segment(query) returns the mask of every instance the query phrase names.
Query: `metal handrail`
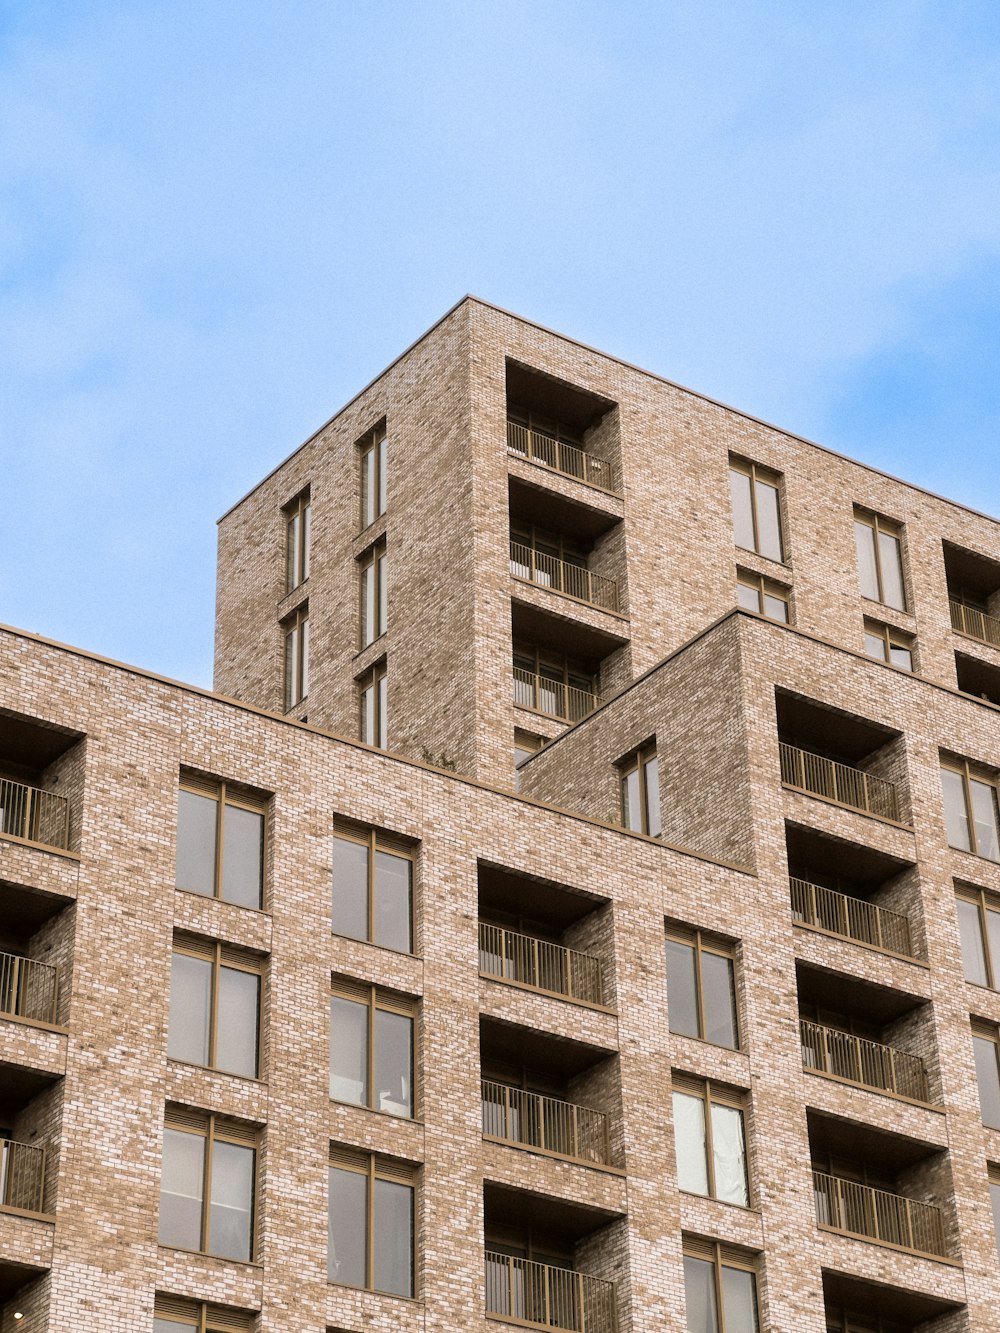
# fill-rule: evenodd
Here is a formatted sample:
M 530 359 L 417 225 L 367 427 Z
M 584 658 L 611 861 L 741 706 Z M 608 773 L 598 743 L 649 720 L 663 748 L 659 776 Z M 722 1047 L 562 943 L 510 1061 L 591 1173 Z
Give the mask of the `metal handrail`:
M 846 765 L 782 741 L 779 745 L 781 774 L 783 784 L 830 800 L 847 807 L 899 822 L 899 806 L 895 784 L 858 768 Z
M 952 629 L 1000 649 L 1000 619 L 951 598 L 949 601 Z
M 585 481 L 610 491 L 615 491 L 613 470 L 609 462 L 575 446 L 559 441 L 555 437 L 530 428 L 512 420 L 507 421 L 507 444 L 510 451 L 547 467 L 564 475 Z
M 480 971 L 484 974 L 520 984 L 535 990 L 601 1005 L 605 1002 L 601 960 L 597 958 L 536 937 L 529 936 L 486 922 L 479 922 Z
M 814 1170 L 813 1175 L 817 1222 L 821 1226 L 924 1254 L 947 1257 L 942 1211 L 939 1207 Z
M 490 1080 L 482 1079 L 482 1119 L 484 1136 L 543 1150 L 568 1158 L 606 1165 L 610 1164 L 610 1145 L 607 1116 L 603 1112 Z
M 36 1213 L 43 1212 L 45 1152 L 44 1148 L 12 1140 L 0 1140 L 0 1206 Z
M 541 1328 L 555 1327 L 581 1333 L 617 1333 L 617 1306 L 614 1282 L 560 1267 L 487 1250 L 485 1256 L 486 1312 L 509 1322 Z
M 513 667 L 515 704 L 557 719 L 574 722 L 580 720 L 596 708 L 600 697 L 592 691 L 587 691 L 521 668 Z
M 69 846 L 69 801 L 65 798 L 32 786 L 5 778 L 0 778 L 0 833 L 43 845 L 66 850 Z
M 914 957 L 908 918 L 902 914 L 867 901 L 796 878 L 790 877 L 791 906 L 794 918 L 804 924 L 853 941 L 883 949 L 907 957 Z
M 888 1092 L 923 1102 L 928 1102 L 928 1086 L 925 1066 L 920 1058 L 890 1046 L 807 1020 L 800 1020 L 803 1067 L 808 1070 L 813 1070 L 876 1090 Z
M 538 551 L 533 546 L 510 540 L 510 568 L 513 575 L 565 594 L 595 606 L 615 612 L 619 609 L 617 580 L 594 573 L 587 568 Z
M 0 1014 L 24 1018 L 47 1023 L 55 1023 L 58 999 L 58 967 L 19 955 L 0 953 Z

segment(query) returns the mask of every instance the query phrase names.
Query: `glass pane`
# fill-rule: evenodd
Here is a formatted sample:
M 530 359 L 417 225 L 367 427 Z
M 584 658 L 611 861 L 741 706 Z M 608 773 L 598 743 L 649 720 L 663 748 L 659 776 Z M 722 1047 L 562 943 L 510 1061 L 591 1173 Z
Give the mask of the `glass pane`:
M 673 1092 L 673 1105 L 678 1185 L 680 1190 L 707 1196 L 709 1191 L 704 1104 L 702 1099 L 678 1092 Z
M 864 637 L 864 643 L 865 651 L 868 656 L 878 660 L 886 661 L 886 644 L 884 639 L 881 635 L 865 632 Z
M 187 1329 L 195 1330 L 198 1326 L 196 1318 L 172 1318 L 168 1320 L 160 1317 L 154 1317 L 153 1328 L 153 1333 L 180 1333 L 180 1330 Z
M 411 1187 L 379 1179 L 375 1179 L 374 1258 L 374 1288 L 379 1291 L 405 1296 L 413 1296 L 413 1246 L 412 1241 L 413 1219 L 413 1191 Z
M 684 1255 L 684 1283 L 688 1333 L 719 1333 L 719 1328 L 713 1265 L 708 1261 Z
M 357 1287 L 366 1286 L 367 1252 L 367 1177 L 360 1173 L 330 1166 L 329 1180 L 328 1278 L 332 1282 Z
M 1000 1255 L 1000 1184 L 990 1183 L 990 1194 L 994 1223 L 995 1236 L 998 1255 Z
M 757 588 L 738 582 L 737 587 L 737 602 L 739 606 L 755 613 L 760 613 L 760 595 Z
M 374 745 L 376 741 L 375 724 L 375 688 L 374 683 L 370 683 L 362 688 L 360 697 L 361 707 L 361 724 L 360 731 L 362 741 L 369 745 Z
M 901 545 L 898 538 L 880 530 L 878 537 L 878 544 L 882 581 L 883 601 L 888 605 L 904 611 L 906 605 L 903 584 L 901 562 Z
M 863 596 L 874 601 L 880 601 L 875 548 L 875 532 L 867 524 L 855 521 L 854 527 L 860 588 Z
M 890 661 L 895 665 L 904 669 L 912 672 L 913 668 L 913 662 L 911 649 L 894 644 L 890 646 Z
M 711 1111 L 715 1178 L 716 1199 L 749 1207 L 743 1116 L 739 1109 L 714 1104 Z
M 412 864 L 409 859 L 376 850 L 375 873 L 375 944 L 403 952 L 412 952 L 411 913 L 411 886 Z
M 781 598 L 765 593 L 764 598 L 764 613 L 767 617 L 782 623 L 788 623 L 789 614 L 787 602 Z
M 383 438 L 376 447 L 378 462 L 377 470 L 378 474 L 378 513 L 383 514 L 387 508 L 387 439 Z
M 657 757 L 653 756 L 644 766 L 646 801 L 647 830 L 650 836 L 659 836 L 661 832 L 660 799 Z
M 298 701 L 299 661 L 298 657 L 299 645 L 298 635 L 294 627 L 286 631 L 285 638 L 285 664 L 284 695 L 286 708 L 294 706 Z
M 759 545 L 758 550 L 761 555 L 780 562 L 783 558 L 780 523 L 778 491 L 773 485 L 757 480 L 755 487 Z
M 301 548 L 301 554 L 300 561 L 303 581 L 307 580 L 310 572 L 311 520 L 311 506 L 306 504 L 302 517 Z
M 965 799 L 964 782 L 961 774 L 949 769 L 942 768 L 941 773 L 942 794 L 946 821 L 948 843 L 950 847 L 971 851 L 970 831 Z
M 308 695 L 309 685 L 309 619 L 304 619 L 299 625 L 300 643 L 300 683 L 299 694 L 300 700 Z
M 998 833 L 999 818 L 996 789 L 991 785 L 972 778 L 970 783 L 975 825 L 976 850 L 979 855 L 995 861 L 1000 860 L 1000 837 Z
M 751 500 L 750 477 L 741 472 L 730 470 L 730 484 L 735 544 L 739 547 L 750 550 L 755 550 Z
M 213 1145 L 210 1221 L 209 1254 L 248 1262 L 251 1257 L 255 1152 L 252 1148 L 216 1139 Z
M 986 913 L 987 931 L 987 945 L 989 957 L 993 972 L 993 984 L 996 989 L 998 978 L 998 969 L 1000 969 L 1000 913 L 988 909 Z
M 957 900 L 957 909 L 964 974 L 967 981 L 980 985 L 988 986 L 988 975 L 981 929 L 979 909 L 975 904 L 962 900 Z
M 703 950 L 701 958 L 704 993 L 703 1002 L 705 1029 L 705 1039 L 715 1044 L 735 1048 L 739 1045 L 733 959 Z
M 260 813 L 228 804 L 224 808 L 224 822 L 222 896 L 225 901 L 252 908 L 259 908 L 261 904 L 264 824 L 264 816 Z
M 376 636 L 375 564 L 371 563 L 364 568 L 362 575 L 361 591 L 362 599 L 362 611 L 361 615 L 363 636 L 362 641 L 363 646 L 370 644 Z
M 333 995 L 330 1001 L 330 1062 L 329 1085 L 330 1096 L 335 1100 L 363 1106 L 368 1105 L 368 1005 Z
M 758 1329 L 755 1283 L 755 1275 L 747 1271 L 722 1265 L 722 1289 L 724 1320 L 726 1333 L 757 1333 Z
M 332 933 L 362 940 L 368 940 L 368 868 L 369 848 L 364 844 L 334 836 L 333 852 Z
M 375 474 L 376 453 L 375 449 L 370 449 L 362 455 L 362 493 L 363 522 L 366 527 L 372 523 L 376 517 L 377 485 Z
M 258 1025 L 260 976 L 248 972 L 222 967 L 219 975 L 218 1030 L 216 1036 L 216 1067 L 223 1071 L 248 1077 L 256 1077 L 258 1070 Z
M 996 1047 L 993 1041 L 973 1035 L 973 1041 L 978 1087 L 983 1123 L 989 1127 L 1000 1129 L 1000 1073 L 998 1069 Z
M 410 1117 L 412 1113 L 413 1083 L 413 1019 L 404 1015 L 377 1009 L 375 1016 L 375 1108 L 402 1117 Z
M 206 1066 L 209 1061 L 209 1031 L 211 1008 L 212 965 L 210 961 L 178 953 L 172 955 L 168 1050 L 168 1057 L 194 1064 Z
M 692 945 L 669 939 L 665 943 L 666 967 L 667 972 L 669 1028 L 671 1032 L 692 1037 L 699 1037 L 695 951 Z
M 378 681 L 377 687 L 378 691 L 378 746 L 383 749 L 387 748 L 387 677 L 383 674 Z
M 640 798 L 640 786 L 638 768 L 622 776 L 623 823 L 626 828 L 635 831 L 642 831 L 642 822 Z
M 165 1128 L 160 1203 L 159 1239 L 162 1244 L 193 1250 L 201 1250 L 201 1225 L 203 1194 L 205 1140 L 201 1136 Z
M 214 897 L 215 887 L 217 800 L 181 789 L 179 793 L 176 865 L 176 887 Z
M 384 552 L 378 559 L 378 589 L 379 593 L 378 608 L 378 620 L 377 633 L 380 635 L 386 632 L 387 626 L 387 556 Z
M 287 587 L 290 591 L 298 585 L 298 573 L 301 559 L 300 552 L 301 526 L 299 513 L 297 512 L 288 520 L 287 531 Z

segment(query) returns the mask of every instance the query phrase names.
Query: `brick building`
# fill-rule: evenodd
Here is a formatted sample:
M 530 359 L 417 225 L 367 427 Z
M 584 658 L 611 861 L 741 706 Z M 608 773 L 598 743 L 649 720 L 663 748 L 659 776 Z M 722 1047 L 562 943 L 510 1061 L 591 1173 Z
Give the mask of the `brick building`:
M 1000 549 L 996 522 L 467 297 L 220 521 L 215 694 L 9 629 L 0 635 L 0 1331 L 480 1333 L 504 1324 L 599 1333 L 994 1333 L 1000 1326 Z

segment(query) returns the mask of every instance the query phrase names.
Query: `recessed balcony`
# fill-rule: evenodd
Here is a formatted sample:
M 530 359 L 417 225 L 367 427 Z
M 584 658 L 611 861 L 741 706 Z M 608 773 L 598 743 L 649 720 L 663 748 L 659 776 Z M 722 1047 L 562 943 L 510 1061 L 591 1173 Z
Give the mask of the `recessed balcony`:
M 528 1327 L 572 1330 L 576 1333 L 617 1333 L 617 1308 L 615 1286 L 613 1282 L 553 1264 L 541 1262 L 487 1248 L 485 1258 L 486 1313 L 490 1317 Z
M 885 1092 L 923 1103 L 928 1103 L 928 1081 L 924 1063 L 919 1057 L 882 1043 L 859 1037 L 849 1032 L 807 1020 L 799 1020 L 803 1067 L 808 1071 L 879 1092 Z
M 601 1165 L 610 1165 L 610 1142 L 607 1116 L 600 1111 L 484 1078 L 482 1084 L 483 1138 L 535 1149 L 560 1157 Z
M 606 1003 L 601 959 L 549 940 L 511 930 L 501 925 L 480 921 L 479 926 L 479 968 L 482 975 L 547 994 L 601 1006 Z
M 1000 648 L 1000 618 L 965 603 L 950 598 L 949 603 L 952 628 L 960 633 L 996 648 Z
M 939 1207 L 824 1172 L 813 1171 L 817 1224 L 822 1228 L 935 1257 L 947 1257 L 943 1213 Z
M 62 851 L 73 850 L 77 831 L 70 800 L 82 789 L 84 750 L 83 736 L 40 720 L 0 710 L 0 836 L 47 849 Z
M 0 778 L 0 834 L 43 846 L 64 850 L 69 848 L 70 812 L 68 800 L 44 789 L 7 778 Z
M 908 918 L 903 914 L 868 901 L 792 876 L 790 880 L 790 894 L 793 919 L 797 922 L 819 931 L 906 957 L 913 957 L 913 951 Z
M 0 1144 L 0 1207 L 10 1211 L 35 1215 L 43 1215 L 45 1165 L 45 1152 L 43 1148 L 12 1139 L 1 1139 Z
M 592 571 L 585 565 L 551 555 L 534 546 L 510 539 L 510 569 L 513 576 L 604 610 L 618 614 L 620 607 L 617 581 Z
M 782 742 L 780 748 L 781 778 L 783 785 L 865 813 L 899 822 L 899 803 L 895 784 L 870 773 L 800 747 Z
M 573 723 L 582 719 L 595 709 L 600 701 L 599 695 L 594 691 L 545 674 L 541 671 L 533 671 L 514 665 L 513 672 L 515 705 L 531 710 L 552 718 Z
M 598 457 L 559 436 L 555 428 L 551 432 L 508 419 L 507 424 L 507 440 L 509 452 L 546 467 L 559 474 L 579 480 L 613 493 L 617 493 L 614 472 L 609 461 Z
M 21 1018 L 51 1024 L 57 1023 L 59 982 L 59 972 L 56 966 L 16 954 L 0 953 L 0 1015 Z
M 980 553 L 943 542 L 943 551 L 947 583 L 951 624 L 955 632 L 995 648 L 1000 648 L 1000 561 Z

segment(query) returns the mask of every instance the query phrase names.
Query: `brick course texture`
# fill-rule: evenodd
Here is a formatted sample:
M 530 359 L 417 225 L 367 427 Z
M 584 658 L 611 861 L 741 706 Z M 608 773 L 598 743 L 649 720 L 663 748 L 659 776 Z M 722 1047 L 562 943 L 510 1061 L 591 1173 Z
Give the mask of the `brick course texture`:
M 995 1333 L 1000 1326 L 1000 1270 L 989 1188 L 1000 1132 L 982 1124 L 970 1023 L 1000 1026 L 1000 992 L 965 981 L 955 905 L 956 885 L 1000 895 L 1000 862 L 949 847 L 939 778 L 941 754 L 965 757 L 994 785 L 1000 762 L 1000 646 L 953 630 L 948 599 L 970 594 L 1000 610 L 1000 546 L 997 523 L 468 297 L 220 521 L 215 693 L 176 683 L 15 630 L 0 629 L 0 775 L 69 801 L 69 845 L 56 847 L 7 813 L 0 817 L 0 952 L 58 970 L 53 1012 L 29 1014 L 0 974 L 0 1131 L 46 1155 L 40 1208 L 0 1195 L 0 1333 L 151 1331 L 157 1298 L 206 1303 L 258 1333 L 486 1333 L 518 1312 L 488 1308 L 483 1249 L 506 1245 L 615 1286 L 604 1311 L 563 1301 L 551 1324 L 590 1333 L 686 1333 L 684 1247 L 712 1245 L 755 1272 L 760 1333 L 825 1333 L 841 1308 L 865 1319 L 847 1330 Z M 254 1259 L 248 1264 L 158 1244 L 166 1108 L 217 1116 L 257 1135 Z M 247 1078 L 167 1058 L 171 954 L 174 936 L 219 942 L 263 962 L 260 1078 Z M 370 1153 L 414 1182 L 414 1296 L 406 1299 L 327 1280 L 330 1150 Z M 330 979 L 373 985 L 414 1005 L 415 1116 L 410 1121 L 329 1098 Z M 260 911 L 174 888 L 181 774 L 256 793 L 266 809 L 265 897 Z M 335 821 L 414 852 L 414 953 L 331 934 Z M 737 1096 L 744 1110 L 750 1207 L 680 1191 L 671 1087 L 681 1077 Z M 609 1153 L 484 1140 L 480 1080 L 487 1063 L 534 1092 L 607 1115 Z M 665 928 L 730 951 L 741 1040 L 736 1051 L 689 1034 L 667 1000 Z M 869 1234 L 896 1204 L 868 1205 L 856 1227 L 820 1225 L 813 1167 L 937 1210 L 942 1253 Z M 785 552 L 781 564 L 734 547 L 727 469 L 731 454 L 778 474 Z M 860 596 L 853 532 L 855 506 L 893 521 L 901 532 L 908 609 L 895 611 Z M 621 775 L 632 755 L 653 745 L 659 762 L 659 837 L 622 828 Z M 383 538 L 388 552 L 388 630 L 374 645 L 359 648 L 360 557 Z M 311 638 L 308 698 L 283 715 L 283 620 L 307 601 Z M 387 512 L 362 531 L 359 444 L 383 420 L 389 445 Z M 308 486 L 313 521 L 309 581 L 286 592 L 284 507 Z M 590 571 L 617 582 L 618 612 L 577 597 L 580 575 L 544 563 L 548 533 L 585 552 Z M 358 678 L 383 661 L 388 679 L 388 749 L 358 741 Z M 780 624 L 735 607 L 737 567 L 791 588 L 792 624 Z M 915 638 L 917 674 L 864 656 L 865 617 Z M 854 1071 L 803 1054 L 802 1016 L 870 1052 Z M 514 642 L 571 671 L 527 696 L 511 675 Z M 844 764 L 839 788 L 783 774 L 781 744 Z M 510 522 L 541 532 L 535 578 L 511 573 Z M 541 425 L 535 458 L 507 450 L 509 407 Z M 880 1090 L 889 1059 L 923 1066 L 924 1092 Z M 554 421 L 607 468 L 582 479 L 577 455 L 545 444 Z M 584 717 L 561 691 L 590 671 L 600 702 Z M 514 729 L 545 742 L 514 774 Z M 966 587 L 946 575 L 943 543 L 960 552 Z M 976 689 L 960 690 L 956 654 L 974 663 Z M 579 988 L 599 960 L 600 995 Z M 893 791 L 892 811 L 859 797 Z

